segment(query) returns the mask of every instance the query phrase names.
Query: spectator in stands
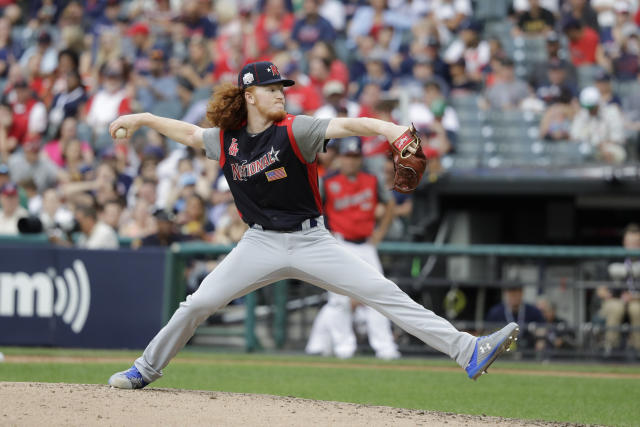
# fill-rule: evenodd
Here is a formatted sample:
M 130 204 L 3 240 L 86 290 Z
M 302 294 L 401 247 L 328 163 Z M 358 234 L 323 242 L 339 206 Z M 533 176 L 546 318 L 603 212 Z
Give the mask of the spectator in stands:
M 446 100 L 439 86 L 435 81 L 427 82 L 424 86 L 424 97 L 422 101 L 410 105 L 409 110 L 409 121 L 428 138 L 425 142 L 437 150 L 440 156 L 447 154 L 452 149 L 455 142 L 455 138 L 460 126 L 457 115 L 453 107 L 447 105 Z
M 77 241 L 76 247 L 88 249 L 119 249 L 119 243 L 117 235 L 114 229 L 102 221 L 98 220 L 98 215 L 94 206 L 81 205 L 76 206 L 74 214 L 80 228 L 81 234 Z
M 47 188 L 42 194 L 42 206 L 38 216 L 42 224 L 43 230 L 46 234 L 53 233 L 56 229 L 69 230 L 73 227 L 74 218 L 73 214 L 62 201 L 59 193 L 56 188 Z
M 9 97 L 13 113 L 12 116 L 11 127 L 8 134 L 9 138 L 14 137 L 19 144 L 23 144 L 26 140 L 43 134 L 47 126 L 47 114 L 45 105 L 36 98 L 28 84 L 22 77 L 13 82 L 14 96 L 9 93 Z
M 174 218 L 173 214 L 165 210 L 158 209 L 153 214 L 155 221 L 157 231 L 142 238 L 134 239 L 131 244 L 133 248 L 143 247 L 164 246 L 169 246 L 177 242 L 181 242 L 189 239 L 188 237 L 176 232 Z
M 1 188 L 6 184 L 10 182 L 10 174 L 9 167 L 4 163 L 0 163 L 0 188 Z
M 640 43 L 639 36 L 635 28 L 622 42 L 618 51 L 617 51 L 612 55 L 613 63 L 613 72 L 617 80 L 622 81 L 635 81 L 640 72 Z
M 565 23 L 572 21 L 577 21 L 593 30 L 597 34 L 599 30 L 597 13 L 594 10 L 590 4 L 589 0 L 570 0 L 563 3 L 561 13 L 561 22 Z
M 358 97 L 365 86 L 371 84 L 379 86 L 382 91 L 388 91 L 392 85 L 392 79 L 386 65 L 386 61 L 382 52 L 378 51 L 375 51 L 370 54 L 365 63 L 365 72 L 356 83 L 357 83 L 357 91 L 354 96 Z
M 19 205 L 18 189 L 16 185 L 10 182 L 3 185 L 0 189 L 0 235 L 18 235 L 18 219 L 28 216 L 28 211 Z
M 285 44 L 290 38 L 295 21 L 295 16 L 286 6 L 284 0 L 266 0 L 263 4 L 262 13 L 259 14 L 256 20 L 255 32 L 258 45 L 258 49 L 262 52 L 266 50 L 273 44 Z
M 8 163 L 11 174 L 11 177 L 14 182 L 20 182 L 31 179 L 35 182 L 39 192 L 57 184 L 59 180 L 63 177 L 60 169 L 45 156 L 40 156 L 40 139 L 36 138 L 25 142 L 22 151 L 18 151 L 11 155 Z
M 215 232 L 212 239 L 212 243 L 219 244 L 226 244 L 224 245 L 238 243 L 248 228 L 247 224 L 242 219 L 234 203 L 230 203 L 226 205 L 226 213 L 220 219 L 216 225 Z
M 178 98 L 178 83 L 175 75 L 169 73 L 168 65 L 166 60 L 164 50 L 157 48 L 150 51 L 150 67 L 148 76 L 143 76 L 139 75 L 135 77 L 137 92 L 137 99 L 140 103 L 142 108 L 147 111 L 152 109 L 160 102 L 177 102 Z M 178 119 L 180 115 L 171 118 Z
M 330 22 L 321 16 L 318 11 L 319 5 L 319 0 L 304 0 L 303 5 L 303 16 L 295 22 L 291 35 L 292 41 L 293 39 L 304 52 L 310 50 L 317 41 L 322 40 L 328 42 L 333 42 L 336 37 L 335 31 Z
M 501 110 L 510 110 L 518 108 L 521 101 L 527 97 L 529 92 L 526 83 L 515 76 L 513 59 L 505 58 L 501 62 L 496 83 L 487 90 L 485 96 L 490 108 Z
M 18 144 L 17 140 L 15 136 L 8 135 L 12 125 L 12 108 L 7 102 L 0 102 L 0 163 L 7 163 L 9 156 L 16 148 Z
M 151 211 L 152 207 L 143 198 L 138 198 L 130 214 L 121 220 L 121 224 L 118 230 L 118 234 L 123 237 L 128 237 L 133 239 L 142 238 L 155 232 L 155 225 Z
M 539 327 L 543 326 L 546 322 L 545 318 L 536 306 L 523 301 L 523 289 L 521 285 L 514 285 L 505 288 L 502 293 L 503 298 L 503 302 L 493 306 L 488 312 L 485 320 L 496 324 L 505 321 L 518 323 L 521 329 L 521 332 L 519 344 L 526 348 L 534 348 L 539 338 L 535 333 L 531 333 L 530 328 L 527 326 L 532 323 Z
M 632 328 L 629 345 L 640 355 L 640 261 L 635 258 L 628 258 L 623 261 L 610 264 L 608 269 L 610 278 L 616 283 L 610 287 L 598 287 L 597 294 L 602 301 L 600 314 L 606 321 L 607 331 L 605 335 L 605 356 L 609 356 L 620 344 L 620 327 L 625 315 L 628 314 Z M 624 229 L 623 245 L 626 250 L 640 250 L 640 227 L 633 222 Z
M 544 112 L 539 127 L 539 132 L 540 136 L 547 140 L 553 141 L 566 140 L 570 139 L 570 132 L 575 110 L 574 106 L 570 102 L 571 100 L 561 96 L 549 100 L 549 105 Z
M 53 135 L 58 131 L 63 121 L 70 117 L 77 117 L 79 112 L 81 111 L 88 98 L 84 87 L 81 81 L 81 77 L 77 69 L 66 72 L 65 81 L 65 89 L 59 93 L 54 97 L 49 110 L 49 131 L 48 135 Z
M 471 80 L 466 73 L 465 58 L 460 58 L 459 60 L 451 64 L 450 65 L 450 73 L 451 79 L 450 96 L 453 97 L 461 96 L 461 97 L 479 93 L 481 89 L 481 83 Z
M 357 103 L 350 100 L 346 97 L 346 87 L 341 81 L 335 80 L 328 80 L 323 87 L 323 95 L 325 99 L 325 104 L 315 111 L 314 117 L 321 118 L 334 118 L 338 116 L 338 110 L 342 107 L 346 108 L 347 112 L 347 117 L 358 117 L 360 112 L 360 107 Z
M 554 29 L 555 23 L 555 17 L 551 12 L 540 5 L 540 0 L 529 0 L 529 9 L 520 15 L 515 31 L 515 35 L 523 34 L 529 36 L 535 36 L 544 34 Z
M 345 63 L 338 58 L 332 45 L 325 41 L 320 40 L 315 43 L 309 53 L 309 58 L 319 58 L 329 63 L 329 74 L 328 79 L 340 81 L 346 87 L 349 82 L 349 71 Z
M 188 47 L 188 54 L 179 70 L 179 74 L 190 82 L 194 88 L 209 87 L 213 82 L 214 65 L 211 59 L 206 40 L 200 36 L 196 36 L 190 39 Z
M 127 29 L 126 34 L 131 40 L 131 51 L 127 56 L 132 65 L 132 71 L 140 75 L 148 75 L 150 66 L 149 56 L 148 55 L 152 47 L 153 39 L 150 34 L 150 29 L 148 24 L 143 22 L 135 22 Z
M 557 316 L 557 311 L 555 305 L 549 299 L 541 298 L 537 301 L 536 306 L 543 315 L 546 322 L 544 338 L 545 340 L 540 342 L 541 346 L 544 342 L 545 351 L 567 349 L 575 347 L 575 335 L 571 330 L 567 322 Z
M 481 25 L 476 21 L 468 19 L 461 24 L 459 30 L 459 36 L 445 51 L 443 58 L 447 63 L 452 64 L 456 63 L 460 59 L 464 57 L 467 75 L 472 81 L 481 82 L 483 78 L 483 69 L 489 64 L 490 56 L 490 47 L 488 42 L 480 38 Z
M 547 74 L 545 82 L 537 86 L 536 91 L 537 96 L 541 99 L 548 105 L 561 100 L 566 103 L 570 103 L 577 95 L 577 89 L 574 83 L 568 79 L 567 65 L 566 61 L 562 61 L 554 58 L 549 61 L 547 65 Z
M 117 116 L 131 112 L 130 104 L 130 100 L 124 86 L 124 70 L 119 62 L 106 65 L 102 71 L 103 85 L 89 100 L 86 107 L 87 108 L 86 121 L 96 135 L 105 133 L 109 123 L 114 120 Z
M 406 90 L 413 99 L 419 99 L 425 84 L 429 82 L 436 82 L 440 87 L 442 93 L 447 94 L 449 93 L 449 83 L 440 75 L 436 74 L 435 64 L 433 60 L 425 56 L 413 57 L 411 63 L 411 71 L 409 75 L 401 79 L 400 86 Z M 446 74 L 448 77 L 448 72 Z
M 572 123 L 570 134 L 572 140 L 580 142 L 588 142 L 596 152 L 596 158 L 612 164 L 620 164 L 626 159 L 624 121 L 619 107 L 615 104 L 602 104 L 599 92 L 594 86 L 588 86 L 581 91 L 579 99 L 582 108 L 576 115 Z
M 73 115 L 64 119 L 59 128 L 56 139 L 50 141 L 43 147 L 43 151 L 50 160 L 59 167 L 66 168 L 69 162 L 75 165 L 85 164 L 89 165 L 93 163 L 94 157 L 93 151 L 88 143 L 84 141 L 81 142 L 77 140 L 77 131 L 78 121 Z M 71 147 L 72 152 L 68 153 L 68 145 L 73 142 L 77 142 L 79 147 Z M 73 150 L 78 149 L 77 152 Z
M 551 31 L 547 33 L 545 38 L 546 42 L 546 59 L 536 63 L 531 67 L 528 79 L 534 82 L 536 88 L 549 83 L 549 70 L 552 64 L 555 66 L 560 65 L 565 71 L 566 76 L 565 80 L 570 84 L 575 86 L 577 81 L 575 68 L 570 62 L 565 59 L 561 49 L 560 36 L 556 31 Z
M 596 74 L 594 83 L 600 94 L 601 103 L 606 105 L 609 104 L 615 104 L 619 107 L 621 107 L 622 103 L 621 99 L 614 93 L 612 87 L 611 82 L 611 78 L 610 74 L 603 70 L 601 70 Z
M 215 229 L 214 225 L 210 222 L 206 216 L 206 206 L 204 200 L 199 195 L 194 193 L 187 198 L 185 208 L 178 216 L 177 223 L 180 227 L 181 233 L 191 237 L 192 238 L 202 240 L 210 240 L 211 235 Z
M 604 54 L 603 48 L 599 43 L 599 37 L 597 32 L 593 29 L 585 25 L 580 21 L 573 19 L 565 23 L 563 29 L 569 40 L 569 50 L 572 63 L 577 67 L 585 65 L 594 65 L 598 64 L 608 69 L 608 61 Z
M 321 92 L 313 85 L 309 76 L 303 73 L 297 61 L 287 58 L 287 64 L 281 69 L 284 69 L 283 74 L 288 76 L 296 81 L 296 85 L 286 88 L 285 91 L 287 99 L 287 111 L 293 114 L 302 114 L 313 115 L 316 110 L 323 105 L 323 98 Z
M 119 230 L 121 222 L 121 218 L 124 210 L 124 204 L 121 200 L 117 199 L 111 199 L 102 205 L 98 214 L 98 218 L 103 222 L 108 225 L 117 232 Z
M 182 6 L 180 20 L 187 30 L 186 36 L 189 38 L 198 35 L 205 37 L 207 39 L 211 39 L 216 36 L 217 28 L 216 24 L 212 21 L 200 7 L 197 0 L 184 0 Z

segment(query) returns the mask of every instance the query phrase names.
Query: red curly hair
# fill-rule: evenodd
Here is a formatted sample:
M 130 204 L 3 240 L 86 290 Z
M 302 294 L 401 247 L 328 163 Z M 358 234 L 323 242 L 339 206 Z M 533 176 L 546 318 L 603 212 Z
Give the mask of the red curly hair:
M 240 129 L 247 119 L 247 108 L 243 89 L 240 88 L 230 83 L 223 83 L 216 87 L 213 94 L 213 98 L 209 101 L 206 116 L 212 126 L 220 128 L 224 130 L 231 129 Z M 251 87 L 246 90 L 251 90 Z

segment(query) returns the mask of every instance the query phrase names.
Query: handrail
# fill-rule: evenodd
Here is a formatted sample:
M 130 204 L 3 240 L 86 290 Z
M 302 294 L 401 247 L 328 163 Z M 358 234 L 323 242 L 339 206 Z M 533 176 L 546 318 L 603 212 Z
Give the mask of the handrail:
M 418 242 L 383 242 L 377 247 L 380 254 L 437 255 L 461 255 L 484 256 L 519 257 L 575 258 L 613 258 L 640 257 L 640 250 L 627 250 L 621 247 L 613 246 L 566 246 L 522 245 L 482 244 L 467 245 L 451 244 L 438 244 Z M 174 255 L 182 257 L 193 255 L 218 255 L 228 253 L 235 245 L 214 245 L 203 242 L 186 242 L 174 244 L 171 248 Z

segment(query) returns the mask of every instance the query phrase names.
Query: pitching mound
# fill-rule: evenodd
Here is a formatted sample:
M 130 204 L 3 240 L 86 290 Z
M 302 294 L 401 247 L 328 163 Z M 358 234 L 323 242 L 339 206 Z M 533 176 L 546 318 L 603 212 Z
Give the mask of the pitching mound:
M 92 385 L 49 383 L 22 383 L 0 382 L 0 425 L 44 425 L 50 426 L 125 425 L 226 426 L 300 426 L 304 425 L 325 426 L 416 426 L 420 425 L 475 426 L 502 425 L 516 426 L 529 425 L 553 425 L 545 422 L 527 422 L 519 420 L 451 414 L 435 412 L 312 400 L 278 396 L 152 388 L 134 391 L 113 389 L 106 385 Z

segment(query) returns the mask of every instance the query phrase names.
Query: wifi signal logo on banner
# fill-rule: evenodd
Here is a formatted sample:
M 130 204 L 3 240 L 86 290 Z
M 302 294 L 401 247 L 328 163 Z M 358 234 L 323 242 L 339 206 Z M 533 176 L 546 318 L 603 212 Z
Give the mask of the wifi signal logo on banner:
M 56 275 L 54 268 L 48 269 L 48 274 L 37 272 L 31 275 L 24 272 L 8 273 L 0 273 L 0 317 L 34 317 L 34 304 L 36 317 L 46 317 L 61 316 L 63 321 L 70 326 L 73 332 L 80 333 L 84 327 L 89 311 L 91 296 L 91 292 L 88 274 L 84 263 L 79 260 L 74 260 L 72 268 L 65 268 L 61 275 Z M 54 287 L 55 289 L 55 302 L 54 299 Z

